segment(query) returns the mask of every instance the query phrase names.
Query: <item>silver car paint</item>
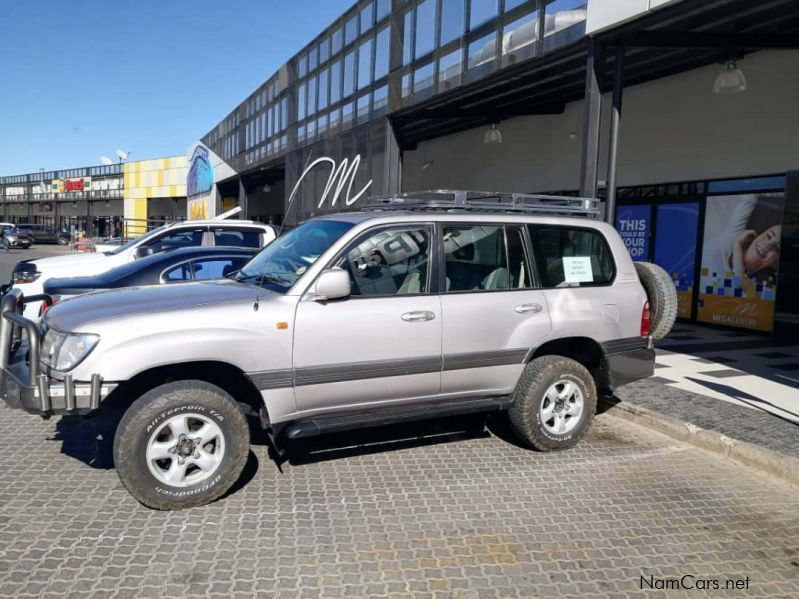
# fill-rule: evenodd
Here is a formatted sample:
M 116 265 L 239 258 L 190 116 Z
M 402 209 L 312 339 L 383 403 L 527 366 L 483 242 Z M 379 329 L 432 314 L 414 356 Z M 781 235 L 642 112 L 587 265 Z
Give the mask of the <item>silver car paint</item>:
M 566 337 L 585 337 L 600 342 L 639 336 L 641 310 L 647 298 L 624 244 L 611 226 L 594 220 L 505 214 L 433 214 L 373 212 L 336 215 L 321 218 L 351 222 L 355 226 L 329 248 L 283 295 L 233 281 L 214 281 L 94 293 L 57 304 L 44 315 L 46 324 L 64 330 L 100 334 L 100 344 L 71 372 L 75 380 L 89 380 L 92 373 L 100 373 L 105 381 L 121 382 L 153 367 L 197 361 L 226 362 L 247 373 L 259 385 L 272 423 L 360 405 L 393 404 L 423 399 L 460 397 L 476 393 L 506 393 L 513 389 L 524 366 L 520 357 L 549 340 Z M 431 222 L 576 225 L 601 231 L 610 245 L 618 272 L 612 286 L 385 297 L 361 297 L 320 303 L 304 297 L 317 277 L 352 240 L 371 227 Z M 430 311 L 434 317 L 423 322 L 405 322 L 400 316 L 411 311 Z M 517 306 L 540 305 L 540 310 L 518 313 Z M 487 366 L 478 356 L 488 354 Z

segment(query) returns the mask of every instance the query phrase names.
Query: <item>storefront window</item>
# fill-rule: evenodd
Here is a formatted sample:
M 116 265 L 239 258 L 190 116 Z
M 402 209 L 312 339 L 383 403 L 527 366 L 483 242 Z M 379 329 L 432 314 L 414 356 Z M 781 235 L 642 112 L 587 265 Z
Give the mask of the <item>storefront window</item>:
M 330 50 L 329 39 L 325 38 L 319 45 L 319 63 L 322 64 L 328 60 L 330 56 Z
M 390 47 L 390 26 L 387 26 L 377 33 L 376 40 L 375 62 L 374 71 L 374 79 L 377 80 L 387 75 L 389 71 Z
M 492 33 L 470 44 L 468 48 L 468 68 L 470 71 L 478 67 L 491 64 L 496 55 L 496 33 Z
M 335 61 L 330 68 L 330 101 L 332 105 L 341 99 L 341 61 Z
M 356 38 L 358 34 L 358 16 L 356 15 L 351 18 L 345 25 L 345 45 L 348 45 L 353 42 Z
M 298 60 L 298 75 L 300 78 L 304 77 L 307 73 L 307 55 L 302 55 Z
M 328 100 L 329 84 L 328 79 L 330 70 L 326 69 L 320 72 L 318 80 L 319 81 L 318 102 L 319 110 L 323 110 L 327 108 L 328 104 Z
M 360 30 L 362 34 L 366 32 L 372 26 L 373 12 L 373 8 L 372 3 L 368 3 L 361 11 L 360 16 Z
M 332 54 L 336 55 L 342 48 L 343 34 L 341 28 L 337 28 L 333 33 L 331 38 L 332 48 Z
M 343 106 L 342 115 L 342 126 L 346 127 L 350 126 L 352 123 L 354 115 L 353 116 L 354 107 L 354 103 L 348 103 Z
M 482 24 L 497 16 L 498 12 L 498 0 L 471 0 L 470 25 L 470 29 L 473 30 Z
M 414 73 L 414 93 L 419 93 L 432 87 L 433 83 L 434 67 L 434 63 L 430 63 L 417 69 Z
M 317 130 L 320 135 L 326 131 L 327 129 L 328 118 L 326 114 L 320 117 L 317 122 Z
M 314 47 L 309 51 L 308 56 L 308 71 L 310 72 L 314 70 L 318 65 L 318 48 Z
M 547 36 L 557 33 L 579 23 L 583 23 L 586 19 L 586 0 L 556 0 L 547 5 L 545 11 L 545 31 L 544 35 Z
M 442 11 L 441 20 L 440 44 L 443 45 L 463 35 L 464 31 L 465 9 L 464 0 L 442 0 L 441 11 Z
M 505 0 L 505 11 L 507 12 L 517 7 L 530 2 L 530 0 Z
M 379 116 L 385 113 L 387 106 L 388 90 L 388 86 L 384 86 L 375 90 L 373 94 L 373 116 Z
M 297 87 L 297 100 L 298 120 L 304 119 L 306 115 L 306 85 L 301 85 Z
M 535 11 L 505 26 L 503 30 L 502 45 L 502 52 L 503 56 L 510 55 L 517 58 L 528 57 L 532 55 L 534 44 L 538 39 L 539 15 L 539 11 Z M 526 47 L 527 51 L 522 52 Z
M 439 59 L 439 91 L 445 91 L 461 84 L 461 77 L 463 65 L 463 52 L 460 48 L 455 51 Z
M 316 97 L 317 85 L 317 81 L 316 77 L 311 77 L 308 82 L 307 112 L 309 116 L 313 115 L 317 109 Z
M 367 93 L 358 98 L 357 103 L 357 117 L 360 122 L 364 122 L 368 120 L 369 114 L 370 95 L 371 94 Z
M 435 46 L 435 22 L 436 0 L 426 0 L 417 6 L 416 15 L 416 23 L 415 58 L 421 57 L 427 54 L 433 50 Z
M 330 113 L 329 120 L 329 126 L 331 130 L 337 128 L 341 121 L 341 113 L 340 109 L 336 109 Z
M 401 87 L 401 94 L 403 98 L 408 96 L 411 92 L 411 74 L 407 73 L 402 76 Z
M 355 75 L 355 51 L 353 50 L 346 55 L 344 61 L 343 97 L 346 97 L 354 93 Z
M 408 11 L 404 16 L 403 50 L 403 65 L 409 64 L 412 59 L 412 45 L 411 45 L 413 26 L 413 11 Z
M 379 22 L 383 18 L 387 16 L 390 12 L 391 6 L 391 0 L 377 0 L 377 4 L 376 19 Z
M 369 39 L 359 46 L 358 67 L 358 89 L 362 89 L 368 86 L 371 82 L 372 66 L 372 39 Z

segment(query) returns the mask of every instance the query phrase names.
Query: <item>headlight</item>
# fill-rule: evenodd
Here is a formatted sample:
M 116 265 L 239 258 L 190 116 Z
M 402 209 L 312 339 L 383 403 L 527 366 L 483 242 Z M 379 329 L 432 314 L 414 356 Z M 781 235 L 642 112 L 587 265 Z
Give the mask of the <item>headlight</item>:
M 41 362 L 56 371 L 65 372 L 75 367 L 89 354 L 99 341 L 99 335 L 84 333 L 64 333 L 48 327 L 44 334 L 41 349 Z

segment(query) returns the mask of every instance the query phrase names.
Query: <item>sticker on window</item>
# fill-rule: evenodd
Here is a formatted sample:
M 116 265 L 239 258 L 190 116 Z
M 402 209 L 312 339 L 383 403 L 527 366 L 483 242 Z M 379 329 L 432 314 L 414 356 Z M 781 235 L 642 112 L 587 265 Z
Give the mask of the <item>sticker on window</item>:
M 569 283 L 591 283 L 594 279 L 590 257 L 563 257 L 564 278 L 564 282 Z

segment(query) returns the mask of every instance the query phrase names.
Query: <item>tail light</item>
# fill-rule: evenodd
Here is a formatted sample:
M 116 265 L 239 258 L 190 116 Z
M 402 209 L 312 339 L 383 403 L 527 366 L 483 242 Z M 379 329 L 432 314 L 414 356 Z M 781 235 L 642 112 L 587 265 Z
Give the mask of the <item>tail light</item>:
M 640 335 L 643 337 L 647 337 L 650 335 L 651 321 L 651 315 L 650 308 L 648 300 L 643 307 L 641 318 L 640 331 Z

